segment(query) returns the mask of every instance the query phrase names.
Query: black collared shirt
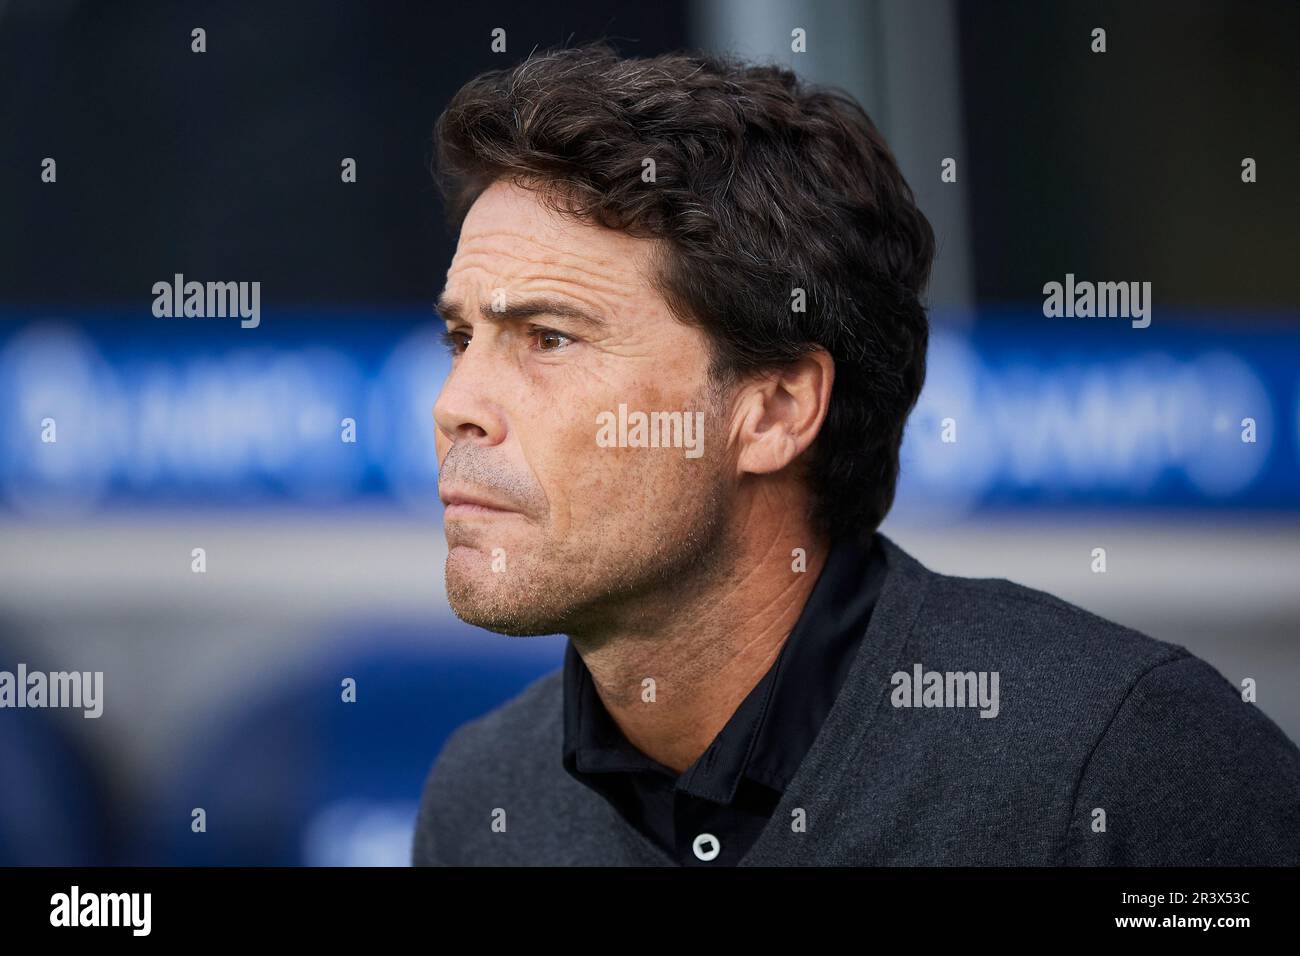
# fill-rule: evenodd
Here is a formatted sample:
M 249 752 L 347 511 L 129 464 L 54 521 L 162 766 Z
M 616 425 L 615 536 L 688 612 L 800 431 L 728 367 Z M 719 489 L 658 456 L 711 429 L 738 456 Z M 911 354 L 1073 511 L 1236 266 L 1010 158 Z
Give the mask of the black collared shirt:
M 834 544 L 810 596 L 776 660 L 700 757 L 680 775 L 637 750 L 625 737 L 601 701 L 589 671 L 571 642 L 567 642 L 564 663 L 564 767 L 573 777 L 606 798 L 628 822 L 682 865 L 726 866 L 738 863 L 767 823 L 786 786 L 810 748 L 843 683 L 866 630 L 885 575 L 884 551 L 874 536 L 869 547 L 844 537 Z

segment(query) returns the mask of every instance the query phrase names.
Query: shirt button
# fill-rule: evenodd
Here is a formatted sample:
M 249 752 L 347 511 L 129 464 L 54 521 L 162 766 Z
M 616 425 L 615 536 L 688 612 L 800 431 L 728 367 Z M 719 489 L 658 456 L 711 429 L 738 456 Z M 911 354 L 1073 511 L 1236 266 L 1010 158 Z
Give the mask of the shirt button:
M 693 840 L 693 851 L 697 858 L 703 861 L 710 861 L 716 858 L 720 852 L 720 844 L 716 837 L 709 833 L 701 833 Z

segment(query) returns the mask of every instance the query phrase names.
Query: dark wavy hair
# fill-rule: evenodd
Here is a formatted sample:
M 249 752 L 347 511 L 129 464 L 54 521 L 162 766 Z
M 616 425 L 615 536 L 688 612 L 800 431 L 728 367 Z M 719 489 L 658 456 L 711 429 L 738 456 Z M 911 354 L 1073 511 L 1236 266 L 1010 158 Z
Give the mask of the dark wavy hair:
M 833 537 L 849 533 L 868 538 L 893 505 L 904 426 L 923 385 L 929 325 L 921 298 L 934 257 L 934 235 L 881 134 L 864 110 L 841 89 L 808 85 L 785 67 L 747 64 L 727 55 L 676 53 L 647 58 L 623 58 L 604 41 L 532 55 L 514 67 L 482 73 L 457 92 L 435 125 L 435 174 L 446 202 L 448 224 L 457 232 L 475 198 L 501 177 L 535 190 L 555 212 L 662 242 L 652 282 L 678 320 L 703 328 L 710 340 L 713 384 L 729 384 L 748 374 L 780 367 L 820 345 L 833 357 L 836 371 L 828 415 L 806 458 L 813 526 Z M 643 159 L 654 160 L 655 182 L 642 181 Z M 804 289 L 805 311 L 792 310 L 794 289 Z

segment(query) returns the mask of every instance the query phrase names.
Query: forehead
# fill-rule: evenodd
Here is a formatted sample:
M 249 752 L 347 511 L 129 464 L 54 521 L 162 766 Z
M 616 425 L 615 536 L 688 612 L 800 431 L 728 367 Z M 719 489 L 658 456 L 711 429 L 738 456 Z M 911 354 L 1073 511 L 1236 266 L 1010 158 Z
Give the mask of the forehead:
M 505 181 L 497 181 L 482 193 L 469 210 L 462 225 L 457 247 L 447 274 L 447 291 L 460 287 L 465 294 L 484 282 L 539 279 L 570 283 L 612 293 L 623 291 L 643 291 L 648 285 L 648 277 L 655 250 L 654 241 L 560 215 L 545 204 L 535 192 Z

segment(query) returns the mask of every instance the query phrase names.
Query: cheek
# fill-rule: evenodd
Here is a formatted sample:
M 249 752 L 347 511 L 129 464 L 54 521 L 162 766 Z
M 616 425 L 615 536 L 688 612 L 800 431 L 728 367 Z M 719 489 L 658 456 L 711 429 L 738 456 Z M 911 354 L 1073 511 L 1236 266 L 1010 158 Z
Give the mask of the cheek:
M 552 434 L 544 449 L 537 446 L 535 470 L 550 501 L 553 524 L 557 533 L 567 533 L 571 528 L 610 529 L 624 524 L 642 524 L 651 517 L 678 510 L 680 501 L 704 476 L 707 463 L 685 459 L 683 450 L 675 448 L 604 447 L 597 440 L 598 424 L 593 410 L 590 425 L 570 426 Z
M 621 516 L 636 509 L 640 491 L 631 484 L 637 481 L 637 468 L 642 451 L 634 449 L 601 447 L 598 442 L 598 414 L 617 407 L 617 400 L 599 400 L 590 394 L 584 396 L 570 395 L 563 401 L 546 403 L 546 411 L 517 428 L 525 460 L 547 500 L 549 534 L 557 539 L 568 539 L 576 535 L 584 538 L 621 521 Z
M 526 464 L 549 501 L 553 520 L 565 525 L 564 516 L 569 512 L 583 509 L 594 485 L 598 484 L 602 462 L 596 442 L 595 413 L 576 412 L 577 402 L 570 402 L 565 414 L 559 414 L 559 406 L 551 406 L 552 411 L 532 421 L 521 423 L 517 430 Z M 587 418 L 593 423 L 588 427 Z

